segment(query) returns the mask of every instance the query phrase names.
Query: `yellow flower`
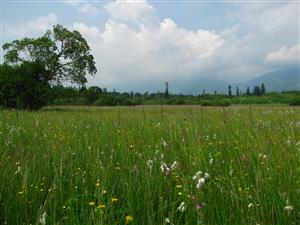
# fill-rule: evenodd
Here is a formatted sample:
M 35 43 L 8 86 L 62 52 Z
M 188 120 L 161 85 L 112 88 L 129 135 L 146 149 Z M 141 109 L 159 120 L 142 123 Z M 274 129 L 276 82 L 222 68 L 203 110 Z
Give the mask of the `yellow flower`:
M 113 197 L 112 199 L 111 197 L 111 202 L 113 203 L 118 201 L 118 199 Z
M 96 187 L 99 187 L 100 185 L 100 183 L 98 181 L 96 184 Z
M 19 195 L 23 195 L 24 193 L 24 191 L 19 191 L 18 193 Z
M 88 205 L 90 206 L 94 206 L 95 204 L 95 202 L 89 202 Z
M 106 208 L 107 207 L 103 204 L 99 204 L 97 207 L 97 208 L 102 209 Z
M 176 185 L 176 188 L 182 188 L 182 185 Z
M 181 194 L 182 196 L 182 192 L 178 192 L 179 197 Z
M 129 215 L 128 214 L 125 218 L 125 224 L 129 224 L 133 219 L 133 217 Z

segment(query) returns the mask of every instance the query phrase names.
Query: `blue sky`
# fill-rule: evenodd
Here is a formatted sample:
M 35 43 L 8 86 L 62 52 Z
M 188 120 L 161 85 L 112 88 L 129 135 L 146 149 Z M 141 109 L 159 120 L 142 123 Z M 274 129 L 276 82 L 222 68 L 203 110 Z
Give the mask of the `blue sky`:
M 59 23 L 71 29 L 79 30 L 89 43 L 99 71 L 94 78 L 90 76 L 88 84 L 117 89 L 123 91 L 154 91 L 160 88 L 165 80 L 175 83 L 196 80 L 203 77 L 238 83 L 251 79 L 263 73 L 286 67 L 299 65 L 299 1 L 250 1 L 246 2 L 232 1 L 211 2 L 207 1 L 143 1 L 70 1 L 3 1 L 2 3 L 2 25 L 1 42 L 7 42 L 27 36 L 36 37 L 41 35 L 54 24 Z

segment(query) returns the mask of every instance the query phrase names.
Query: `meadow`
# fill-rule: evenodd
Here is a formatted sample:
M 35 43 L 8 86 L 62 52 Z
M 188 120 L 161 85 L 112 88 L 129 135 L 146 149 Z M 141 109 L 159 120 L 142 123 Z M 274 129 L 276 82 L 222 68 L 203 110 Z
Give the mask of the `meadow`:
M 68 107 L 48 108 L 38 111 L 0 110 L 0 224 L 14 225 L 29 224 L 107 225 L 111 224 L 150 225 L 170 224 L 191 225 L 197 224 L 214 225 L 269 225 L 273 224 L 300 225 L 300 108 L 288 106 L 256 106 L 204 107 L 196 106 L 162 106 L 110 107 Z

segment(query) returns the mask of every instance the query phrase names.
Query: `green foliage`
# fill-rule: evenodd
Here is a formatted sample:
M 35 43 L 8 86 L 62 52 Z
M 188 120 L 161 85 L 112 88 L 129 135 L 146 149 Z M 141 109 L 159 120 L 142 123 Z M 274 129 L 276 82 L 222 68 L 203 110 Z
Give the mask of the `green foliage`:
M 291 101 L 290 105 L 293 106 L 300 106 L 300 98 L 296 99 L 293 99 L 295 100 Z
M 68 81 L 73 83 L 82 84 L 86 83 L 86 74 L 94 75 L 97 71 L 95 65 L 94 59 L 90 52 L 90 48 L 85 40 L 78 31 L 70 31 L 60 25 L 55 25 L 52 31 L 48 30 L 44 36 L 35 39 L 33 38 L 24 38 L 21 40 L 15 40 L 10 43 L 3 44 L 5 64 L 1 66 L 0 76 L 1 88 L 0 104 L 5 107 L 37 109 L 47 104 L 51 98 L 55 98 L 52 103 L 57 102 L 66 97 L 59 95 L 67 93 L 60 85 L 55 85 L 50 93 L 49 88 L 55 84 L 59 84 L 63 81 Z M 99 97 L 89 90 L 87 92 L 87 102 L 84 104 L 90 104 Z M 67 98 L 76 99 L 79 95 L 73 92 Z
M 66 28 L 60 25 L 54 25 L 52 31 L 48 30 L 44 36 L 35 39 L 33 38 L 24 38 L 21 40 L 17 40 L 4 44 L 3 48 L 6 52 L 4 56 L 5 62 L 12 65 L 19 64 L 25 62 L 38 62 L 42 64 L 48 76 L 44 78 L 48 81 L 56 82 L 58 83 L 65 80 L 81 84 L 86 83 L 86 74 L 94 75 L 97 71 L 93 57 L 90 52 L 90 48 L 85 40 L 78 31 L 70 31 Z
M 29 63 L 30 62 L 25 62 L 19 65 L 12 67 L 6 64 L 0 65 L 0 105 L 4 107 L 11 108 L 36 109 L 38 109 L 47 104 L 48 102 L 50 91 L 50 86 L 47 80 L 47 73 L 41 63 L 37 62 Z
M 277 225 L 298 225 L 300 220 L 300 197 L 299 142 L 300 138 L 299 119 L 299 108 L 286 106 L 252 106 L 251 117 L 248 106 L 228 107 L 225 111 L 215 107 L 181 106 L 163 106 L 163 115 L 160 106 L 146 106 L 142 107 L 110 107 L 98 109 L 94 107 L 56 107 L 60 110 L 48 109 L 34 112 L 11 110 L 0 110 L 0 224 L 18 225 L 29 224 L 91 225 L 126 224 L 126 216 L 130 215 L 134 219 L 126 225 L 164 225 L 167 217 L 173 225 L 250 225 L 254 224 Z M 207 174 L 203 187 L 197 188 L 198 181 L 193 178 L 198 171 L 202 171 L 202 179 Z M 170 166 L 177 161 L 177 167 L 167 174 L 160 168 L 165 163 Z M 177 210 L 181 203 L 185 202 L 185 211 Z M 227 120 L 224 125 L 224 113 Z

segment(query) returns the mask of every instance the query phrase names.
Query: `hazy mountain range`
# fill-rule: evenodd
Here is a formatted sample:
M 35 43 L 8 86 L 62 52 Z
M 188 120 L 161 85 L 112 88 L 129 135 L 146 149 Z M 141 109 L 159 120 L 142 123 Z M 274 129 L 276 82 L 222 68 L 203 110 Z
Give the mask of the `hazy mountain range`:
M 213 93 L 215 90 L 218 93 L 228 93 L 228 85 L 232 85 L 232 93 L 235 94 L 236 87 L 237 85 L 241 91 L 245 92 L 248 86 L 252 92 L 254 86 L 257 85 L 265 84 L 267 92 L 275 91 L 277 92 L 295 90 L 300 90 L 300 73 L 299 68 L 300 67 L 296 66 L 275 71 L 264 74 L 256 78 L 243 83 L 228 83 L 212 78 L 207 77 L 196 80 L 191 81 L 184 84 L 181 84 L 181 88 L 180 92 L 185 93 L 197 95 L 198 94 L 202 94 L 204 88 L 206 93 Z

